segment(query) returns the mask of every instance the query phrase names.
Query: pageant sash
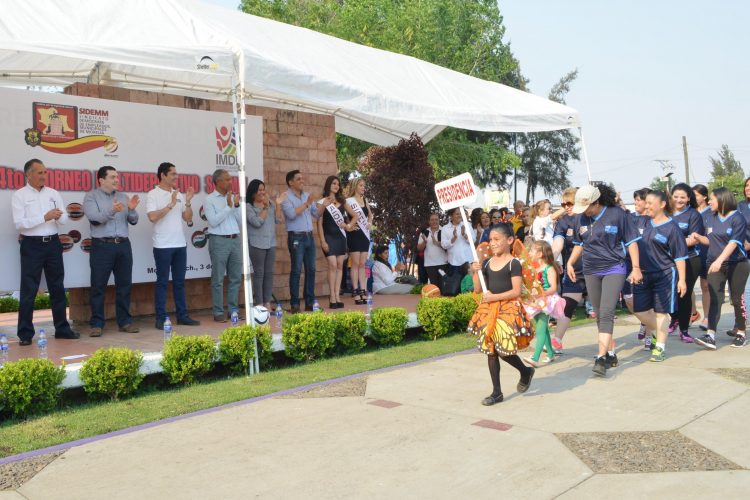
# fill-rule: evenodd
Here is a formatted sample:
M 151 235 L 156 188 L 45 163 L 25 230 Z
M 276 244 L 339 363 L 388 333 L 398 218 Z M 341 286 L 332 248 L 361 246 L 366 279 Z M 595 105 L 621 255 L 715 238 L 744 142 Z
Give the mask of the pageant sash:
M 341 226 L 346 224 L 344 217 L 340 210 L 332 203 L 325 207 L 340 230 L 343 236 L 346 238 L 346 230 Z M 320 201 L 321 205 L 325 200 L 325 198 Z
M 359 227 L 367 238 L 369 240 L 371 239 L 369 230 L 368 225 L 368 219 L 365 215 L 363 210 L 354 197 L 346 199 L 348 203 L 352 209 L 358 216 L 357 221 Z

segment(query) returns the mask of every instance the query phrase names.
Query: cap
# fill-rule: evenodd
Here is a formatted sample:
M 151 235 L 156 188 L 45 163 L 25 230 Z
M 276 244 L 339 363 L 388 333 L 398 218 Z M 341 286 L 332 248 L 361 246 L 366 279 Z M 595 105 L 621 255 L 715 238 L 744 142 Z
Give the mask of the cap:
M 575 196 L 575 203 L 572 210 L 574 214 L 580 214 L 584 212 L 588 206 L 597 201 L 600 197 L 600 192 L 597 187 L 590 185 L 585 185 L 578 189 Z

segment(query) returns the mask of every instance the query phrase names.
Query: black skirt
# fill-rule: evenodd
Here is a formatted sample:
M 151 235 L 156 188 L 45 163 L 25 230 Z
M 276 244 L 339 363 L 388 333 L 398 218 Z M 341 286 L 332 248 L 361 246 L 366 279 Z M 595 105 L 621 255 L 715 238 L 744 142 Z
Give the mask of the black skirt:
M 349 252 L 368 252 L 370 247 L 370 240 L 366 237 L 364 233 L 360 228 L 356 230 L 347 233 L 347 241 Z

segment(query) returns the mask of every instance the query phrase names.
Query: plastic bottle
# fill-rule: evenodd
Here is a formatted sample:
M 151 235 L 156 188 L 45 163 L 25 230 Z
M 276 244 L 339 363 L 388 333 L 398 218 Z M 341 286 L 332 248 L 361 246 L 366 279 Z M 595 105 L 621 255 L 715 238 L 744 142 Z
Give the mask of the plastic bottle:
M 282 324 L 283 312 L 282 308 L 280 304 L 277 304 L 275 310 L 276 326 L 279 331 L 281 331 Z
M 163 325 L 164 342 L 166 343 L 167 342 L 172 338 L 172 334 L 173 330 L 171 321 L 168 315 L 167 317 L 166 315 Z
M 38 351 L 38 357 L 41 359 L 48 359 L 47 345 L 48 347 L 48 340 L 44 329 L 42 328 L 39 332 L 37 341 Z
M 372 293 L 368 292 L 367 299 L 367 317 L 369 317 L 372 311 L 373 299 Z
M 230 315 L 231 323 L 232 327 L 237 327 L 239 323 L 239 317 L 238 312 L 236 308 L 233 308 L 231 312 L 231 317 Z
M 9 346 L 6 334 L 0 332 L 0 367 L 4 366 L 8 362 L 9 356 Z
M 313 306 L 313 312 L 320 312 L 321 310 L 320 304 L 319 303 L 317 299 L 314 299 Z

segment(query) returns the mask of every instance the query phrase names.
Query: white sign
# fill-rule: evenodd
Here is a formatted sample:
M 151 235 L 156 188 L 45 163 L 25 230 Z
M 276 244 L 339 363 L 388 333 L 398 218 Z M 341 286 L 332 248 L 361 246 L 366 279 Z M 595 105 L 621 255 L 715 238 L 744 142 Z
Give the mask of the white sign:
M 211 174 L 219 167 L 236 173 L 235 139 L 231 114 L 19 90 L 0 89 L 0 100 L 3 104 L 3 117 L 0 121 L 0 203 L 6 216 L 0 220 L 0 237 L 4 243 L 0 249 L 0 291 L 18 290 L 20 285 L 20 261 L 17 231 L 11 217 L 11 197 L 13 192 L 25 185 L 23 166 L 28 159 L 37 158 L 43 161 L 48 170 L 47 185 L 59 191 L 66 205 L 70 222 L 59 230 L 65 254 L 65 287 L 86 287 L 90 285 L 89 268 L 90 226 L 80 207 L 86 192 L 97 187 L 96 172 L 101 166 L 110 165 L 118 169 L 121 190 L 129 195 L 138 194 L 141 200 L 138 206 L 139 223 L 129 228 L 134 261 L 133 282 L 155 282 L 155 267 L 152 249 L 153 226 L 145 212 L 146 193 L 157 184 L 156 169 L 164 161 L 176 164 L 179 187 L 183 193 L 191 186 L 197 192 L 193 201 L 194 214 L 192 227 L 183 224 L 187 242 L 187 278 L 209 277 L 211 272 L 206 235 L 207 223 L 203 214 L 203 201 L 214 189 Z M 248 116 L 245 129 L 246 173 L 248 180 L 263 177 L 262 117 Z M 235 176 L 232 189 L 238 193 L 238 182 Z
M 439 182 L 435 186 L 435 191 L 438 203 L 441 209 L 448 210 L 457 207 L 469 205 L 475 201 L 478 190 L 474 184 L 473 179 L 470 173 L 464 173 L 460 175 L 444 181 Z

